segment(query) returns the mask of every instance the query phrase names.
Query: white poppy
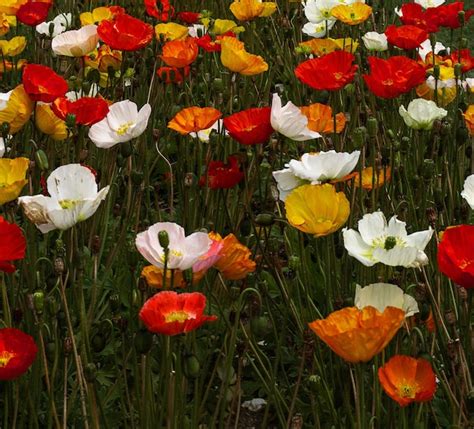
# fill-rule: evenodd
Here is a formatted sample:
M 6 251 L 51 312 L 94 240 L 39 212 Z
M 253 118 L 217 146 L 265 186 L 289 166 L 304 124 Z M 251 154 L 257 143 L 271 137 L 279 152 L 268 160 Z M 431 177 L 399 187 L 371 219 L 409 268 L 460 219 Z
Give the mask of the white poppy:
M 408 127 L 418 130 L 432 130 L 433 124 L 436 120 L 444 118 L 448 112 L 444 109 L 438 107 L 434 101 L 419 98 L 411 101 L 409 104 L 407 110 L 402 104 L 399 108 L 399 113 Z
M 314 0 L 312 1 L 307 1 L 304 5 L 304 12 L 306 17 L 310 22 L 314 24 L 318 24 L 327 21 L 334 21 L 337 19 L 332 16 L 332 9 L 340 3 L 336 0 Z
M 85 220 L 92 216 L 106 197 L 109 190 L 109 185 L 99 191 L 94 175 L 91 170 L 79 164 L 69 164 L 56 168 L 47 179 L 47 187 L 50 197 L 42 195 L 19 197 L 19 203 L 28 219 L 32 222 L 44 233 L 56 229 L 65 230 L 80 222 Z
M 290 101 L 283 108 L 281 100 L 278 94 L 274 92 L 273 96 L 271 110 L 271 124 L 274 130 L 291 139 L 297 141 L 305 141 L 321 137 L 319 133 L 313 131 L 308 128 L 308 119 L 301 111 L 301 110 Z
M 382 314 L 387 306 L 394 307 L 402 309 L 405 313 L 405 317 L 409 317 L 419 312 L 419 308 L 415 299 L 411 296 L 404 293 L 402 289 L 395 285 L 386 283 L 375 283 L 362 288 L 360 285 L 356 285 L 356 290 L 354 303 L 357 308 L 362 309 L 365 307 L 370 306 L 375 308 Z
M 6 149 L 5 141 L 3 137 L 0 137 L 0 158 L 2 158 L 4 156 Z
M 174 223 L 168 222 L 160 222 L 151 226 L 145 231 L 138 234 L 135 241 L 137 249 L 148 262 L 157 267 L 163 269 L 165 265 L 165 252 L 159 241 L 159 232 L 166 231 L 169 240 L 168 253 L 167 268 L 185 270 L 190 268 L 196 263 L 207 253 L 212 243 L 207 233 L 197 232 L 186 237 L 184 229 L 180 226 Z
M 138 111 L 137 105 L 129 100 L 126 100 L 115 103 L 110 106 L 107 116 L 102 120 L 95 124 L 90 128 L 88 136 L 98 148 L 109 148 L 119 143 L 126 142 L 138 137 L 144 132 L 147 127 L 149 118 L 151 113 L 151 106 L 146 104 Z
M 194 138 L 198 138 L 201 142 L 209 142 L 212 131 L 219 133 L 223 130 L 223 120 L 219 119 L 210 127 L 204 130 L 201 130 L 197 132 L 191 132 L 189 135 Z M 228 131 L 224 131 L 224 135 L 228 135 Z
M 277 187 L 279 192 L 279 197 L 281 201 L 285 201 L 288 195 L 296 188 L 306 183 L 301 179 L 295 176 L 292 171 L 288 168 L 277 171 L 274 171 L 272 174 L 274 178 L 277 183 Z
M 207 33 L 207 29 L 204 25 L 200 24 L 195 24 L 193 25 L 188 27 L 188 35 L 191 37 L 201 37 Z
M 79 89 L 79 91 L 70 91 L 65 94 L 65 96 L 69 101 L 73 102 L 78 100 L 83 97 L 93 97 L 97 96 L 99 92 L 99 88 L 98 84 L 94 83 L 90 85 L 90 88 L 86 94 L 83 89 Z
M 429 53 L 433 52 L 432 47 L 431 41 L 427 38 L 425 41 L 421 43 L 418 49 L 418 53 L 424 63 L 426 57 Z M 449 48 L 447 48 L 440 42 L 436 42 L 435 44 L 435 48 L 434 53 L 437 54 L 441 51 L 446 50 L 449 54 Z
M 430 76 L 425 80 L 426 84 L 430 89 L 435 90 L 436 88 L 439 90 L 448 88 L 452 88 L 456 86 L 456 79 L 452 78 L 451 79 L 437 80 L 437 83 L 434 76 Z M 457 84 L 461 87 L 463 83 L 460 79 Z
M 386 35 L 383 33 L 379 33 L 372 31 L 364 34 L 362 38 L 364 45 L 368 50 L 373 51 L 386 51 L 388 48 L 388 41 Z
M 426 9 L 432 7 L 437 7 L 445 3 L 445 0 L 415 0 L 414 2 L 422 6 L 422 7 Z
M 424 251 L 433 234 L 431 227 L 427 230 L 418 232 L 408 235 L 406 229 L 406 223 L 401 221 L 397 220 L 396 215 L 392 217 L 387 225 L 386 219 L 382 212 L 378 211 L 373 213 L 364 215 L 362 219 L 358 222 L 358 232 L 354 230 L 345 228 L 343 231 L 344 245 L 349 254 L 366 266 L 372 266 L 380 262 L 389 266 L 419 267 L 428 263 L 428 259 Z
M 334 25 L 336 21 L 335 20 L 331 21 L 325 21 L 317 24 L 310 22 L 306 23 L 302 28 L 302 32 L 307 35 L 314 38 L 321 38 L 326 37 L 328 32 Z
M 463 190 L 460 195 L 465 199 L 471 208 L 472 209 L 474 209 L 474 174 L 469 176 L 465 179 Z
M 65 32 L 53 38 L 51 46 L 53 51 L 56 55 L 60 55 L 72 57 L 82 57 L 92 52 L 97 46 L 99 39 L 96 25 L 87 25 L 78 30 L 73 30 Z
M 8 103 L 8 102 L 13 91 L 12 89 L 11 91 L 10 91 L 6 93 L 0 93 L 0 111 L 1 111 L 7 107 Z
M 49 37 L 55 37 L 67 30 L 72 24 L 72 13 L 64 13 L 66 14 L 61 14 L 57 16 L 51 21 L 42 23 L 36 26 L 36 31 L 40 34 L 45 35 Z

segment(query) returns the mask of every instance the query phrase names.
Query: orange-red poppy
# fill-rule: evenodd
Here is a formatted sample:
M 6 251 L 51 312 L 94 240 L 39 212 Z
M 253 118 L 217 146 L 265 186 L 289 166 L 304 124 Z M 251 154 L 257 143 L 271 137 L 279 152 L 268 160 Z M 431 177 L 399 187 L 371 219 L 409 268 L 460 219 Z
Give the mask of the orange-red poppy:
M 181 68 L 166 66 L 164 66 L 157 69 L 156 74 L 160 79 L 167 84 L 176 83 L 180 83 L 184 81 L 184 78 L 188 76 L 190 72 L 190 68 L 188 66 Z
M 208 166 L 206 174 L 201 177 L 199 182 L 200 186 L 206 186 L 212 189 L 227 189 L 236 186 L 244 177 L 244 173 L 241 171 L 239 162 L 237 157 L 229 155 L 227 164 L 221 161 L 211 161 Z
M 36 64 L 29 64 L 24 67 L 23 74 L 23 85 L 26 92 L 32 101 L 41 101 L 47 103 L 53 102 L 56 98 L 64 96 L 68 89 L 68 84 L 64 79 L 48 67 Z
M 9 223 L 0 215 L 0 271 L 11 273 L 16 270 L 15 266 L 11 262 L 11 261 L 23 259 L 25 255 L 26 244 L 26 240 L 20 227 L 15 224 Z
M 424 42 L 428 37 L 428 33 L 424 30 L 418 27 L 411 25 L 403 25 L 401 26 L 391 25 L 386 28 L 385 33 L 387 39 L 390 44 L 400 48 L 406 50 L 419 48 L 422 42 Z
M 174 8 L 170 4 L 169 0 L 144 0 L 144 3 L 147 14 L 153 17 L 158 19 L 160 21 L 166 22 L 174 16 Z
M 253 145 L 266 143 L 269 139 L 274 130 L 272 128 L 270 119 L 271 113 L 271 107 L 264 107 L 262 108 L 255 108 L 247 109 L 224 118 L 224 125 L 230 136 L 242 144 L 247 145 Z
M 183 40 L 175 40 L 167 42 L 163 47 L 161 56 L 160 57 L 168 66 L 180 68 L 188 66 L 196 60 L 198 53 L 198 46 L 193 37 L 189 37 Z
M 26 372 L 35 360 L 38 349 L 32 337 L 29 335 L 15 328 L 4 328 L 0 330 L 0 380 L 12 380 L 17 378 Z
M 177 113 L 174 117 L 168 124 L 168 128 L 172 129 L 183 135 L 186 135 L 192 132 L 196 132 L 207 129 L 213 125 L 223 114 L 215 108 L 209 107 L 202 108 L 195 106 L 192 107 L 186 108 Z

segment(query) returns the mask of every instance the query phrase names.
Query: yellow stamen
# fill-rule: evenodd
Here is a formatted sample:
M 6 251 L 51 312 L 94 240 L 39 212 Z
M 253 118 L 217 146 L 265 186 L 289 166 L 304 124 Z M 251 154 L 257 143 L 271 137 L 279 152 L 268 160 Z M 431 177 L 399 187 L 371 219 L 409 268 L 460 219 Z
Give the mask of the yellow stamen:
M 182 310 L 178 311 L 174 311 L 169 313 L 165 316 L 165 322 L 168 323 L 176 322 L 183 323 L 188 319 L 188 313 Z

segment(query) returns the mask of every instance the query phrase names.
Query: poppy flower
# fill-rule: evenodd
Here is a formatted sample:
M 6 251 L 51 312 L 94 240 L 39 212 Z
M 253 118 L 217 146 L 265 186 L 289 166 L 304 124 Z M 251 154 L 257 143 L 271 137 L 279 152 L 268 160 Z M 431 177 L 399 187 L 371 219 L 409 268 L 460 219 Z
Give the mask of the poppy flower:
M 0 4 L 0 13 L 4 13 L 8 15 L 15 15 L 21 5 L 25 4 L 29 0 L 3 0 Z
M 62 55 L 72 57 L 82 57 L 94 51 L 98 43 L 99 39 L 97 32 L 97 25 L 87 25 L 78 30 L 73 30 L 67 31 L 53 38 L 51 46 L 54 53 L 58 55 Z
M 444 4 L 432 9 L 435 9 L 431 12 L 436 16 L 437 22 L 439 26 L 446 27 L 452 29 L 456 29 L 460 27 L 461 23 L 459 19 L 459 12 L 464 10 L 464 2 L 452 2 L 454 3 Z M 464 23 L 467 23 L 470 18 L 474 13 L 474 9 L 470 9 L 465 11 L 464 19 Z M 427 11 L 431 11 L 432 8 L 428 8 Z
M 125 9 L 119 6 L 104 6 L 98 7 L 93 9 L 92 12 L 84 12 L 80 14 L 81 25 L 84 26 L 101 23 L 104 20 L 109 20 L 114 18 L 114 16 L 121 14 L 125 14 Z
M 474 135 L 474 104 L 471 104 L 463 114 L 465 124 L 470 134 L 470 135 Z
M 362 75 L 371 92 L 379 97 L 388 99 L 397 97 L 402 94 L 409 92 L 410 90 L 424 81 L 426 73 L 424 67 L 415 61 L 403 56 L 395 56 L 391 57 L 386 60 L 371 56 L 367 58 L 370 66 L 370 74 Z
M 229 31 L 221 35 L 217 35 L 214 41 L 209 33 L 208 33 L 200 37 L 195 38 L 196 44 L 207 52 L 221 52 L 221 46 L 220 42 L 223 37 L 236 37 L 235 33 Z
M 27 42 L 25 36 L 16 36 L 9 40 L 0 40 L 0 51 L 3 56 L 13 57 L 18 55 L 22 53 L 26 47 Z
M 2 328 L 0 331 L 0 380 L 11 380 L 17 378 L 22 375 L 27 371 L 34 361 L 38 350 L 33 338 L 29 335 L 15 328 Z
M 52 5 L 52 1 L 37 1 L 31 0 L 27 3 L 21 5 L 16 14 L 17 19 L 24 24 L 31 26 L 35 26 L 40 24 L 46 20 L 47 16 Z
M 262 57 L 257 55 L 251 54 L 245 50 L 244 43 L 233 37 L 224 36 L 221 40 L 221 62 L 225 67 L 234 72 L 247 76 L 251 76 L 263 73 L 268 70 L 268 65 Z
M 150 25 L 138 19 L 126 14 L 118 14 L 111 20 L 105 20 L 100 23 L 97 29 L 98 34 L 101 40 L 113 49 L 125 51 L 133 51 L 140 50 L 151 42 L 153 38 L 153 27 Z
M 45 134 L 49 136 L 56 141 L 62 141 L 66 139 L 69 135 L 67 127 L 65 121 L 61 119 L 55 114 L 53 112 L 50 104 L 37 104 L 35 111 L 35 124 L 38 129 Z
M 378 373 L 379 380 L 386 394 L 396 401 L 402 407 L 406 406 L 413 402 L 424 402 L 429 401 L 433 398 L 436 388 L 436 378 L 430 363 L 425 359 L 416 359 L 408 356 L 400 355 L 395 355 L 385 365 L 379 368 Z
M 53 102 L 56 98 L 64 96 L 68 89 L 68 84 L 64 79 L 48 67 L 36 64 L 27 64 L 23 71 L 23 86 L 32 101 L 41 101 L 47 103 Z
M 192 331 L 198 328 L 205 323 L 217 320 L 217 316 L 207 316 L 203 314 L 206 306 L 206 296 L 198 292 L 179 294 L 173 291 L 163 291 L 156 294 L 145 302 L 139 314 L 140 318 L 149 330 L 154 333 L 171 336 Z
M 271 15 L 276 11 L 277 5 L 275 2 L 264 1 L 260 0 L 235 0 L 230 4 L 229 8 L 233 14 L 238 20 L 243 21 L 248 21 L 254 19 L 258 17 L 267 17 Z
M 450 58 L 454 64 L 459 63 L 461 64 L 461 69 L 463 73 L 466 73 L 473 69 L 474 69 L 474 56 L 471 56 L 470 49 L 460 49 L 462 50 L 458 51 L 451 52 Z
M 304 106 L 300 107 L 301 112 L 308 118 L 308 128 L 313 131 L 317 132 L 321 134 L 326 134 L 335 132 L 339 134 L 344 129 L 346 122 L 345 114 L 342 112 L 336 114 L 336 129 L 334 129 L 334 118 L 331 106 L 318 103 L 315 103 L 308 106 Z
M 141 277 L 145 279 L 149 287 L 157 288 L 162 289 L 164 277 L 163 279 L 164 270 L 153 265 L 148 265 L 143 268 L 141 273 Z M 165 285 L 169 285 L 166 287 L 170 287 L 172 280 L 173 282 L 173 288 L 182 288 L 187 286 L 188 282 L 185 277 L 184 272 L 178 269 L 173 270 L 166 270 L 166 280 Z M 204 271 L 202 272 L 193 272 L 192 279 L 192 285 L 197 285 L 204 276 L 206 272 Z
M 216 19 L 212 27 L 212 33 L 216 35 L 224 35 L 229 32 L 236 34 L 238 34 L 245 31 L 245 28 L 242 26 L 238 26 L 236 22 L 232 20 L 220 19 Z M 204 24 L 204 19 L 203 22 Z
M 234 234 L 230 234 L 223 238 L 218 233 L 209 233 L 210 238 L 222 244 L 222 247 L 219 252 L 219 259 L 214 263 L 214 267 L 219 270 L 224 278 L 228 280 L 240 280 L 246 277 L 250 273 L 254 272 L 256 268 L 256 263 L 251 258 L 252 252 L 236 238 Z
M 155 33 L 157 40 L 162 40 L 166 41 L 179 40 L 185 39 L 188 35 L 189 31 L 188 27 L 172 22 L 167 23 L 162 23 L 158 24 L 154 27 Z
M 221 161 L 211 161 L 208 166 L 206 174 L 200 178 L 199 182 L 200 186 L 206 186 L 212 189 L 227 189 L 235 186 L 244 178 L 244 174 L 240 169 L 237 157 L 229 155 L 227 164 Z
M 373 167 L 367 167 L 363 169 L 361 175 L 357 172 L 355 176 L 353 182 L 356 187 L 361 187 L 368 190 L 376 189 L 382 186 L 386 182 L 390 180 L 391 176 L 391 168 L 387 167 L 379 169 L 374 172 Z
M 71 101 L 65 97 L 61 97 L 56 99 L 51 106 L 53 111 L 60 119 L 65 120 L 68 115 L 75 115 L 75 124 L 90 126 L 104 119 L 109 111 L 109 105 L 104 99 L 97 97 L 82 97 L 75 101 Z
M 180 12 L 177 14 L 177 18 L 181 21 L 189 25 L 192 25 L 198 22 L 201 16 L 201 14 L 199 13 L 187 11 L 182 11 L 184 12 Z
M 174 8 L 170 4 L 169 0 L 144 0 L 144 3 L 147 14 L 161 21 L 166 22 L 174 16 Z
M 349 4 L 342 4 L 335 7 L 331 9 L 331 15 L 335 18 L 344 23 L 350 25 L 357 25 L 367 20 L 372 13 L 372 8 L 368 5 L 362 2 L 357 2 Z
M 156 74 L 160 79 L 167 84 L 176 83 L 180 83 L 184 81 L 184 78 L 188 76 L 190 72 L 190 68 L 188 66 L 181 68 L 166 66 L 164 66 L 157 69 Z
M 200 108 L 200 107 L 193 106 L 193 107 L 186 108 L 177 113 L 174 117 L 168 124 L 168 128 L 172 129 L 183 135 L 186 135 L 192 132 L 196 132 L 207 129 L 213 125 L 222 115 L 222 113 L 216 109 L 211 107 Z
M 241 144 L 246 145 L 253 145 L 266 143 L 269 139 L 274 130 L 271 125 L 271 107 L 264 107 L 262 108 L 253 108 L 247 109 L 224 118 L 224 125 L 230 136 L 236 140 Z
M 10 127 L 9 134 L 15 134 L 27 123 L 32 113 L 34 105 L 27 93 L 26 93 L 23 85 L 19 85 L 7 94 L 0 94 L 0 99 L 2 100 L 0 103 L 0 123 L 7 122 Z
M 16 25 L 16 18 L 15 16 L 11 16 L 6 14 L 0 10 L 0 36 L 3 36 L 9 32 L 11 27 L 17 26 Z M 1 5 L 0 8 L 1 10 Z
M 396 25 L 390 25 L 385 29 L 385 34 L 389 43 L 395 46 L 406 50 L 419 48 L 422 42 L 428 39 L 428 33 L 424 30 L 414 26 L 410 25 L 394 26 Z
M 188 66 L 196 60 L 199 50 L 194 38 L 188 37 L 187 39 L 181 40 L 175 40 L 167 42 L 163 47 L 161 56 L 160 57 L 168 66 L 180 68 Z
M 298 79 L 309 86 L 314 89 L 332 91 L 339 90 L 352 81 L 359 66 L 353 64 L 355 58 L 353 54 L 343 51 L 335 51 L 320 58 L 310 59 L 298 65 L 295 70 L 295 74 Z
M 437 20 L 436 8 L 430 8 L 425 11 L 420 4 L 416 3 L 405 3 L 401 6 L 400 13 L 400 18 L 401 22 L 405 25 L 415 26 L 429 33 L 437 32 L 439 30 Z
M 295 189 L 286 197 L 285 202 L 286 216 L 288 221 L 292 226 L 305 233 L 311 234 L 316 237 L 320 237 L 328 235 L 340 229 L 346 222 L 350 213 L 350 204 L 343 192 L 337 192 L 334 186 L 330 184 L 325 184 L 321 185 L 306 185 L 300 186 Z
M 438 246 L 438 253 L 437 257 L 439 270 L 448 277 L 455 283 L 465 288 L 474 288 L 474 250 L 472 244 L 474 237 L 474 225 L 460 225 L 452 227 L 446 229 Z M 465 198 L 466 192 L 466 185 L 463 192 Z
M 352 363 L 367 362 L 383 350 L 395 335 L 405 319 L 405 313 L 401 308 L 387 307 L 382 313 L 373 307 L 368 306 L 361 309 L 354 307 L 347 307 L 332 313 L 325 319 L 312 321 L 309 326 L 316 334 L 322 340 L 337 354 L 345 360 Z
M 26 173 L 29 167 L 29 160 L 26 158 L 16 158 L 12 159 L 6 158 L 0 158 L 0 205 L 1 205 L 14 200 L 19 196 L 23 188 L 28 182 L 26 178 Z
M 113 50 L 108 46 L 103 43 L 100 47 L 84 57 L 85 62 L 86 66 L 98 70 L 102 73 L 107 73 L 110 67 L 114 70 L 120 70 L 122 62 L 122 52 L 118 50 Z
M 7 222 L 1 215 L 0 218 L 0 271 L 11 273 L 16 270 L 15 266 L 10 261 L 23 259 L 25 255 L 26 244 L 26 240 L 20 227 L 15 224 Z

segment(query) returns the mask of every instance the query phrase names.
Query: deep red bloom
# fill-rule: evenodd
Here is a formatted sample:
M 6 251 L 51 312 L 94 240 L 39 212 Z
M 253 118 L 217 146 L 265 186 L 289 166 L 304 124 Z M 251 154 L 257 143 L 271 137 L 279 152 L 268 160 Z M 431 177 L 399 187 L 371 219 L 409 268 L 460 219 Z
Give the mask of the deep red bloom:
M 436 16 L 437 24 L 440 26 L 455 29 L 461 26 L 458 13 L 464 9 L 464 2 L 455 2 L 448 4 L 443 4 L 435 8 L 428 8 L 427 12 L 433 13 L 434 16 Z M 465 11 L 464 22 L 468 23 L 467 22 L 474 13 L 473 9 Z
M 151 298 L 145 302 L 139 314 L 140 318 L 151 332 L 166 335 L 175 335 L 192 331 L 198 328 L 207 321 L 214 321 L 218 318 L 215 316 L 207 316 L 203 314 L 206 306 L 206 296 L 197 292 L 179 294 L 173 291 L 163 291 L 156 294 Z
M 170 5 L 169 0 L 144 0 L 144 4 L 148 15 L 156 18 L 161 21 L 166 22 L 174 16 L 174 8 Z
M 455 283 L 465 288 L 474 288 L 474 248 L 473 244 L 474 236 L 474 225 L 458 225 L 460 226 L 451 227 L 445 230 L 443 234 L 442 239 L 438 246 L 438 253 L 437 257 L 439 270 L 448 277 Z
M 90 126 L 104 119 L 109 111 L 109 105 L 103 98 L 95 97 L 84 97 L 80 98 L 76 101 L 71 101 L 64 97 L 57 98 L 51 106 L 52 110 L 60 119 L 65 120 L 68 115 L 75 115 L 75 120 L 76 124 Z
M 474 58 L 472 55 L 471 57 L 470 49 L 463 49 L 460 51 L 453 51 L 449 57 L 453 62 L 454 64 L 459 63 L 461 63 L 461 69 L 463 73 L 466 73 L 472 69 L 474 69 Z
M 235 33 L 231 31 L 218 35 L 214 41 L 208 33 L 203 36 L 195 39 L 197 45 L 203 49 L 208 52 L 221 52 L 221 44 L 216 42 L 225 37 L 236 37 Z
M 270 119 L 271 111 L 271 107 L 264 107 L 262 108 L 251 108 L 231 115 L 223 119 L 224 126 L 227 130 L 230 136 L 242 144 L 247 145 L 251 145 L 262 144 L 267 142 L 274 130 L 272 128 Z
M 183 82 L 184 78 L 188 76 L 190 71 L 190 67 L 186 66 L 182 68 L 180 68 L 169 66 L 165 66 L 158 68 L 156 72 L 158 77 L 167 84 L 175 83 L 179 83 Z
M 370 68 L 370 74 L 362 75 L 371 92 L 377 96 L 383 98 L 394 98 L 409 91 L 416 86 L 422 83 L 425 79 L 426 73 L 424 67 L 415 61 L 403 56 L 393 56 L 386 60 L 375 57 L 368 57 Z
M 402 49 L 415 49 L 419 47 L 428 37 L 428 33 L 424 30 L 412 25 L 403 25 L 398 27 L 394 25 L 390 25 L 385 29 L 385 34 L 389 43 L 393 45 Z
M 420 4 L 416 3 L 404 3 L 401 7 L 401 11 L 402 15 L 400 19 L 403 24 L 415 26 L 430 33 L 435 32 L 439 30 L 437 22 L 438 22 L 435 10 L 435 8 L 431 8 L 424 10 Z
M 0 271 L 11 273 L 16 270 L 15 266 L 10 261 L 23 259 L 25 255 L 26 244 L 26 240 L 20 227 L 15 224 L 9 223 L 0 215 Z
M 240 169 L 237 157 L 229 155 L 227 164 L 221 161 L 210 161 L 208 167 L 207 174 L 202 176 L 199 182 L 200 186 L 207 186 L 212 189 L 225 189 L 234 187 L 244 178 L 244 174 Z
M 48 15 L 50 9 L 53 3 L 46 1 L 38 1 L 30 0 L 29 2 L 22 5 L 18 10 L 16 16 L 18 20 L 24 24 L 31 26 L 35 26 L 45 21 Z
M 23 82 L 24 88 L 32 101 L 41 101 L 47 103 L 53 102 L 57 98 L 65 95 L 68 90 L 68 84 L 64 79 L 48 67 L 36 64 L 27 64 L 23 70 Z
M 98 34 L 101 40 L 114 50 L 131 51 L 135 51 L 141 49 L 150 43 L 153 38 L 154 32 L 152 26 L 127 14 L 114 15 L 114 19 L 110 20 L 103 20 L 99 25 L 97 29 Z
M 178 19 L 187 24 L 191 25 L 197 23 L 200 18 L 201 14 L 196 12 L 184 11 L 177 14 Z
M 353 64 L 354 58 L 353 54 L 343 51 L 335 51 L 322 57 L 308 60 L 298 65 L 295 70 L 295 75 L 299 80 L 313 88 L 319 90 L 327 90 L 332 91 L 339 90 L 352 81 L 359 66 Z
M 0 330 L 0 380 L 11 380 L 16 378 L 25 373 L 34 361 L 38 350 L 33 338 L 20 330 L 13 328 L 4 328 Z

